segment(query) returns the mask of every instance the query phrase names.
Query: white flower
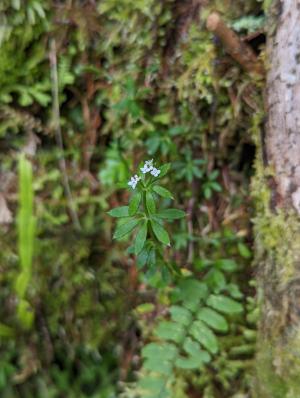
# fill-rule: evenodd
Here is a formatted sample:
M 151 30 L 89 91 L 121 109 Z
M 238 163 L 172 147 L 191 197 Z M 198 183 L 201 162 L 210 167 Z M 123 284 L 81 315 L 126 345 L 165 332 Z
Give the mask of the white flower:
M 136 176 L 131 177 L 130 182 L 129 180 L 128 185 L 132 187 L 132 189 L 135 189 L 137 184 L 140 179 L 141 181 L 141 177 L 138 176 L 138 175 L 134 175 Z
M 160 175 L 160 170 L 154 167 L 153 167 L 151 171 L 151 174 L 156 177 L 158 177 L 159 173 Z
M 144 165 L 140 170 L 141 170 L 143 174 L 145 174 L 153 169 L 153 159 L 146 161 Z

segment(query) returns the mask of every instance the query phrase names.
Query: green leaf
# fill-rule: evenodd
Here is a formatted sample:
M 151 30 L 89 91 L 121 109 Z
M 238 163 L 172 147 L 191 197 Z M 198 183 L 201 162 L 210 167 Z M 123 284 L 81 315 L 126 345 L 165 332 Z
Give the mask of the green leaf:
M 249 249 L 244 243 L 240 242 L 238 244 L 238 249 L 241 256 L 245 258 L 250 258 L 251 256 L 252 255 L 250 250 Z
M 150 343 L 145 346 L 142 350 L 142 357 L 145 358 L 157 357 L 172 361 L 175 357 L 177 354 L 178 350 L 176 346 L 174 344 L 165 342 L 163 343 Z
M 226 287 L 226 291 L 229 293 L 231 297 L 235 299 L 239 299 L 243 298 L 243 294 L 240 290 L 238 286 L 239 285 L 237 285 L 233 283 L 229 283 Z
M 142 193 L 140 192 L 136 192 L 132 197 L 129 204 L 129 215 L 131 216 L 135 215 L 138 210 L 141 201 L 142 195 Z
M 208 177 L 210 181 L 214 180 L 218 177 L 219 173 L 219 170 L 215 170 L 209 174 Z
M 138 387 L 147 392 L 151 392 L 153 394 L 157 397 L 161 390 L 163 390 L 165 386 L 166 382 L 165 378 L 163 377 L 147 376 L 138 381 Z
M 212 331 L 201 321 L 200 320 L 194 322 L 190 330 L 190 334 L 198 341 L 199 341 L 201 345 L 213 354 L 217 353 L 218 349 L 218 341 L 216 337 Z
M 216 267 L 217 267 L 224 271 L 231 272 L 235 271 L 237 269 L 237 265 L 235 261 L 234 260 L 226 259 L 218 259 L 215 263 Z
M 182 307 L 174 305 L 170 307 L 169 311 L 171 314 L 171 316 L 172 320 L 173 320 L 185 326 L 186 326 L 191 322 L 192 318 L 190 311 L 183 307 Z
M 181 280 L 178 285 L 178 287 L 174 290 L 173 297 L 174 301 L 182 301 L 185 303 L 191 302 L 196 304 L 196 308 L 199 304 L 200 300 L 206 299 L 208 292 L 208 288 L 205 283 L 204 283 L 192 278 L 187 278 Z
M 147 209 L 150 214 L 154 214 L 156 211 L 156 207 L 155 202 L 153 196 L 151 192 L 147 191 L 146 194 L 146 205 Z
M 128 217 L 129 215 L 129 210 L 128 206 L 121 206 L 110 210 L 106 213 L 112 217 L 119 218 L 124 217 Z
M 139 254 L 137 258 L 137 264 L 138 268 L 142 268 L 146 265 L 149 255 L 149 253 L 151 249 L 149 246 L 145 245 L 141 252 Z
M 210 184 L 211 188 L 217 192 L 221 192 L 222 190 L 222 189 L 221 185 L 216 182 L 211 182 Z
M 205 280 L 209 285 L 209 286 L 213 288 L 214 292 L 218 292 L 226 287 L 226 279 L 223 273 L 217 269 L 211 269 L 207 274 L 205 278 Z
M 178 368 L 183 369 L 197 369 L 202 366 L 203 366 L 203 362 L 200 357 L 195 356 L 191 356 L 186 358 L 181 356 L 182 357 L 177 358 L 177 359 L 175 363 Z
M 178 219 L 182 218 L 186 216 L 186 214 L 184 211 L 176 209 L 164 209 L 166 210 L 162 210 L 155 214 L 155 216 L 156 216 L 163 219 Z
M 192 339 L 191 337 L 187 337 L 184 341 L 183 346 L 184 351 L 188 354 L 193 355 L 191 356 L 197 355 L 197 354 L 200 350 L 200 344 Z
M 221 315 L 212 309 L 204 307 L 199 311 L 197 315 L 198 319 L 203 321 L 209 326 L 217 331 L 226 332 L 228 331 L 228 324 L 225 318 Z
M 183 348 L 186 353 L 193 357 L 198 357 L 202 364 L 203 363 L 208 363 L 211 359 L 211 358 L 210 354 L 206 351 L 200 349 L 200 344 L 189 337 L 187 337 L 184 342 L 183 344 Z
M 171 165 L 172 164 L 168 163 L 164 165 L 159 168 L 160 172 L 159 176 L 156 178 L 161 178 L 165 176 L 168 172 L 171 166 Z
M 212 195 L 212 192 L 210 188 L 209 187 L 205 187 L 204 190 L 204 196 L 206 199 L 210 199 Z
M 159 323 L 154 332 L 154 334 L 162 339 L 176 341 L 174 342 L 178 343 L 181 341 L 182 337 L 184 334 L 184 328 L 179 324 L 174 322 L 168 321 L 163 321 Z
M 157 239 L 161 242 L 166 245 L 170 245 L 170 241 L 168 233 L 159 223 L 154 220 L 151 220 L 151 225 L 154 233 Z
M 226 314 L 237 314 L 243 312 L 243 306 L 238 302 L 234 300 L 223 295 L 212 295 L 208 298 L 207 302 L 207 306 L 208 305 L 214 309 Z
M 168 190 L 158 185 L 154 185 L 156 186 L 153 186 L 153 191 L 155 192 L 162 197 L 166 198 L 170 198 L 173 199 L 173 197 L 172 193 Z
M 147 235 L 147 221 L 145 221 L 140 228 L 137 233 L 135 241 L 135 247 L 134 245 L 135 251 L 135 255 L 137 255 L 140 253 L 143 248 L 146 241 Z
M 150 358 L 145 360 L 143 367 L 144 368 L 148 370 L 153 372 L 157 372 L 168 376 L 172 374 L 172 364 L 168 361 L 161 358 L 163 357 L 152 357 Z
M 141 220 L 133 219 L 117 227 L 117 228 L 113 236 L 114 239 L 119 239 L 131 232 L 138 224 L 140 221 Z

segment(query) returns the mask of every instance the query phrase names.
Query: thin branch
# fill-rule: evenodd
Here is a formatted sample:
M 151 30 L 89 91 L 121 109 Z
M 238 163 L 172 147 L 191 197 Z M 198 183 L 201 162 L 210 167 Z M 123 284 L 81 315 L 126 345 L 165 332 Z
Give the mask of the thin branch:
M 54 129 L 55 133 L 56 142 L 60 152 L 59 157 L 59 166 L 62 173 L 62 180 L 65 192 L 71 217 L 73 224 L 76 229 L 80 230 L 81 228 L 80 222 L 76 211 L 76 207 L 74 201 L 68 178 L 67 169 L 64 153 L 64 148 L 61 129 L 60 120 L 59 92 L 58 80 L 57 65 L 57 60 L 56 43 L 55 39 L 51 39 L 50 44 L 50 51 L 49 55 L 51 71 L 52 92 L 53 102 L 53 107 L 52 112 Z
M 208 30 L 212 32 L 220 39 L 224 46 L 226 51 L 248 72 L 263 76 L 264 74 L 264 68 L 262 63 L 258 59 L 255 53 L 250 46 L 243 42 L 237 34 L 225 24 L 221 17 L 217 12 L 213 12 L 213 13 L 209 15 L 206 25 Z

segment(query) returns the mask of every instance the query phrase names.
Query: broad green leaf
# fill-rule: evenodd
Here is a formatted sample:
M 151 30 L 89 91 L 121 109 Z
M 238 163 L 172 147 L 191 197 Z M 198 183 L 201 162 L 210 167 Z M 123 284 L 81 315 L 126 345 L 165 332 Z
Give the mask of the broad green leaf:
M 168 233 L 159 223 L 154 220 L 151 220 L 151 225 L 154 233 L 157 239 L 161 242 L 166 245 L 170 245 L 170 241 Z
M 207 306 L 208 305 L 214 309 L 226 314 L 237 314 L 243 312 L 243 306 L 238 302 L 234 300 L 223 295 L 212 295 L 208 298 L 207 302 Z
M 147 221 L 145 221 L 141 226 L 137 233 L 135 241 L 135 254 L 138 255 L 141 251 L 143 248 L 146 241 L 147 235 Z
M 161 321 L 155 329 L 154 334 L 162 339 L 174 341 L 178 343 L 182 338 L 184 334 L 184 328 L 180 325 L 177 323 L 169 321 Z
M 174 305 L 170 307 L 169 311 L 171 314 L 171 316 L 172 320 L 173 320 L 185 326 L 186 326 L 191 322 L 192 318 L 190 311 L 183 307 L 182 307 Z
M 140 221 L 141 220 L 134 219 L 129 221 L 128 222 L 117 227 L 113 237 L 115 239 L 120 239 L 124 236 L 131 232 L 138 224 Z
M 163 219 L 178 219 L 182 218 L 186 216 L 186 214 L 184 211 L 176 209 L 164 209 L 166 210 L 162 210 L 155 214 L 155 216 L 156 216 Z
M 135 215 L 138 210 L 141 201 L 142 195 L 142 193 L 140 192 L 136 192 L 132 197 L 129 203 L 129 215 L 131 216 Z
M 156 357 L 163 358 L 166 360 L 173 360 L 174 358 L 177 354 L 178 350 L 176 346 L 174 344 L 165 342 L 163 343 L 150 343 L 145 346 L 142 350 L 142 356 L 143 358 L 147 358 Z
M 154 214 L 156 211 L 156 207 L 155 202 L 153 196 L 151 192 L 147 191 L 146 194 L 146 205 L 147 209 L 150 214 Z
M 110 211 L 106 212 L 112 217 L 119 218 L 124 217 L 128 217 L 129 215 L 129 210 L 128 206 L 121 206 L 110 210 Z
M 154 186 L 153 187 L 153 191 L 155 192 L 162 197 L 166 198 L 170 198 L 173 199 L 173 196 L 171 192 L 163 187 L 159 186 L 160 185 L 156 185 Z
M 195 321 L 192 326 L 190 330 L 190 334 L 198 341 L 199 341 L 201 345 L 213 354 L 217 353 L 218 349 L 218 342 L 216 337 L 212 331 L 201 321 Z
M 197 315 L 198 319 L 203 321 L 208 325 L 217 331 L 226 332 L 228 331 L 228 324 L 225 318 L 221 315 L 212 309 L 205 307 L 199 311 Z

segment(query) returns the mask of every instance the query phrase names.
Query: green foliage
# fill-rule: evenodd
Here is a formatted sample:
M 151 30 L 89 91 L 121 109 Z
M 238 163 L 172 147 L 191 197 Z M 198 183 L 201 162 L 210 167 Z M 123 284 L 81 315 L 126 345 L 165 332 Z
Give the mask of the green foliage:
M 158 168 L 154 166 L 153 160 L 149 160 L 140 168 L 141 173 L 134 175 L 127 184 L 131 186 L 133 193 L 129 202 L 129 206 L 121 206 L 113 209 L 108 212 L 109 215 L 116 218 L 120 218 L 118 225 L 113 236 L 117 240 L 122 238 L 136 230 L 133 246 L 133 251 L 138 257 L 137 261 L 140 268 L 147 267 L 150 276 L 158 271 L 161 266 L 166 267 L 162 275 L 165 280 L 170 277 L 168 264 L 163 257 L 163 246 L 170 246 L 170 238 L 168 233 L 163 224 L 163 220 L 169 221 L 185 217 L 185 212 L 177 209 L 157 209 L 160 197 L 172 199 L 172 193 L 163 187 L 159 185 L 162 178 L 165 177 L 170 167 L 169 163 Z M 174 272 L 176 269 L 170 270 Z
M 243 306 L 235 300 L 221 295 L 216 295 L 212 285 L 189 277 L 181 280 L 172 292 L 172 300 L 174 304 L 169 307 L 170 320 L 159 322 L 153 331 L 154 341 L 146 345 L 142 350 L 143 366 L 137 388 L 138 396 L 145 397 L 173 397 L 174 392 L 172 387 L 179 371 L 184 370 L 201 370 L 212 361 L 212 356 L 217 354 L 220 348 L 217 334 L 229 332 L 228 322 L 224 315 L 234 315 L 243 313 Z
M 23 327 L 27 329 L 31 327 L 34 319 L 33 311 L 29 303 L 26 298 L 26 293 L 30 285 L 32 273 L 32 266 L 34 250 L 36 224 L 36 220 L 33 211 L 33 192 L 32 169 L 31 163 L 21 154 L 19 161 L 19 203 L 18 226 L 18 240 L 20 264 L 20 268 L 21 270 L 16 281 L 16 292 L 18 299 L 18 308 L 17 310 L 19 319 Z
M 255 327 L 258 315 L 255 299 L 255 286 L 247 286 L 251 275 L 251 230 L 249 223 L 248 179 L 251 172 L 252 159 L 245 159 L 252 116 L 255 111 L 255 98 L 248 98 L 249 79 L 213 40 L 211 35 L 179 2 L 154 0 L 124 1 L 108 0 L 60 2 L 36 0 L 3 0 L 0 5 L 0 101 L 1 191 L 14 220 L 10 225 L 0 225 L 1 300 L 0 347 L 0 394 L 2 398 L 117 397 L 121 383 L 127 396 L 136 398 L 138 391 L 149 392 L 156 397 L 171 394 L 172 398 L 184 398 L 193 393 L 205 397 L 230 397 L 249 394 L 251 366 L 255 343 Z M 49 54 L 49 38 L 57 42 L 58 83 L 62 133 L 66 170 L 61 169 L 61 151 L 57 147 L 51 121 L 51 88 Z M 261 15 L 262 3 L 238 1 L 233 9 L 219 0 L 210 6 L 222 11 L 227 21 L 243 34 L 259 28 L 260 17 L 248 20 L 244 15 Z M 16 166 L 20 151 L 29 154 L 34 170 L 34 179 L 23 180 L 27 194 L 34 192 L 34 205 L 31 212 L 23 212 L 21 224 L 15 214 L 23 208 L 20 195 L 16 206 Z M 155 154 L 161 172 L 157 178 L 148 173 L 129 194 L 124 188 L 132 170 L 148 155 Z M 62 181 L 67 175 L 82 228 L 80 232 L 73 230 Z M 139 390 L 127 388 L 126 380 L 135 383 L 137 373 L 143 376 L 138 378 Z M 110 242 L 115 221 L 117 225 L 115 236 L 122 242 Z M 37 219 L 34 233 L 23 226 Z M 16 243 L 22 227 L 22 254 Z M 140 349 L 146 366 L 140 367 Z M 129 259 L 123 248 L 129 242 Z M 202 8 L 201 15 L 205 16 L 210 10 Z M 160 369 L 160 376 L 150 369 Z M 242 298 L 244 313 L 240 314 Z

